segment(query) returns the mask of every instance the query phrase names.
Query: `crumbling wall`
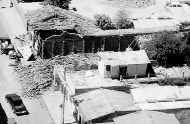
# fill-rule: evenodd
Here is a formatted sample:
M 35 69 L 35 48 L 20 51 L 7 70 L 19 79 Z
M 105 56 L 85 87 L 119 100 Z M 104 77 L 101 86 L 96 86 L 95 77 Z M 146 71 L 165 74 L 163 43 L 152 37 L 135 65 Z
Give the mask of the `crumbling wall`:
M 43 58 L 45 59 L 53 57 L 57 55 L 67 55 L 73 53 L 78 53 L 83 51 L 83 39 L 79 36 L 77 34 L 73 34 L 65 32 L 60 35 L 54 35 L 49 37 L 42 41 L 43 43 L 41 44 L 40 53 L 41 58 Z

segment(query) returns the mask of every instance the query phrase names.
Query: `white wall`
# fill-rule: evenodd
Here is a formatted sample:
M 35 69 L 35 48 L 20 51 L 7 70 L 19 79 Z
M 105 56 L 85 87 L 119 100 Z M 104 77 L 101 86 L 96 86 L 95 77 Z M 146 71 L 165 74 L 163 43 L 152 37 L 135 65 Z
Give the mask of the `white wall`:
M 106 64 L 103 64 L 105 63 L 101 61 L 98 63 L 98 67 L 99 73 L 101 76 L 101 77 L 108 78 L 119 78 L 119 65 L 111 66 L 111 71 L 109 72 L 106 71 Z M 139 64 L 137 65 L 126 65 L 127 67 L 127 72 L 129 76 L 141 75 L 142 76 L 146 75 L 147 64 Z
M 104 68 L 103 63 L 104 62 L 100 61 L 98 63 L 98 70 L 101 77 L 104 77 L 105 75 L 105 66 Z

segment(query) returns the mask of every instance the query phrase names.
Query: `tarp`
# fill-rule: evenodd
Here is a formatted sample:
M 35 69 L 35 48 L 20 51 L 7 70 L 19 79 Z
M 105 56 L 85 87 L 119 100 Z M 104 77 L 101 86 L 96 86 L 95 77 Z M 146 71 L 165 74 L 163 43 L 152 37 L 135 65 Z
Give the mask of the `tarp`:
M 137 124 L 179 124 L 179 122 L 175 116 L 174 114 L 168 114 L 160 112 L 152 111 L 139 111 L 141 112 L 137 112 L 129 114 L 114 118 L 114 122 L 117 124 L 132 124 L 130 123 Z
M 27 29 L 26 23 L 24 19 L 24 16 L 21 9 L 18 5 L 13 6 L 15 7 L 0 8 L 0 38 L 8 38 L 10 39 L 16 36 L 26 33 Z

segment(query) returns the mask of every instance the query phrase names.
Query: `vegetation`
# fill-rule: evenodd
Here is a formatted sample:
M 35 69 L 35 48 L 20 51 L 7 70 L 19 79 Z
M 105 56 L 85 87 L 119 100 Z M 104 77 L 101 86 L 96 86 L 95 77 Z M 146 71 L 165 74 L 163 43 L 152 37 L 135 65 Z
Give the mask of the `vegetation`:
M 123 29 L 134 28 L 134 24 L 133 23 L 129 18 L 127 14 L 127 13 L 124 12 L 126 11 L 120 11 L 117 13 L 116 24 L 117 29 Z
M 95 21 L 96 19 L 95 25 L 101 29 L 104 30 L 116 29 L 113 23 L 112 22 L 110 17 L 104 14 L 102 15 L 95 15 Z
M 186 52 L 183 52 L 187 49 L 186 42 L 187 41 L 182 40 L 183 38 L 179 34 L 175 34 L 166 32 L 164 32 L 158 36 L 155 41 L 154 46 L 156 53 L 153 58 L 157 60 L 159 64 L 159 65 L 167 67 L 172 66 L 177 66 L 181 65 L 185 63 L 186 54 L 190 54 Z
M 59 7 L 63 9 L 67 9 L 68 10 L 69 9 L 69 5 L 71 1 L 72 0 L 46 0 L 44 1 L 46 5 L 47 4 Z
M 190 33 L 185 33 L 184 36 L 183 40 L 185 41 L 186 45 L 185 49 L 183 51 L 184 60 L 187 65 L 190 66 Z
M 117 16 L 116 19 L 116 23 L 114 24 L 109 16 L 105 15 L 106 14 L 100 15 L 95 15 L 95 19 L 96 21 L 95 25 L 103 30 L 118 29 L 125 29 L 134 28 L 134 25 L 132 21 L 128 18 L 127 14 L 122 11 L 119 11 Z

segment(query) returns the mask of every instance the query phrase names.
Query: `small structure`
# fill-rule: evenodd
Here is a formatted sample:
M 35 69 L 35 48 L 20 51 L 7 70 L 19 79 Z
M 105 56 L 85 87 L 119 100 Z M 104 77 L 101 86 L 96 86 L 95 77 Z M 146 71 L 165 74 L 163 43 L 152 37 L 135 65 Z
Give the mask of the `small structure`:
M 178 120 L 177 119 L 174 114 L 168 114 L 160 112 L 152 111 L 141 111 L 137 112 L 129 114 L 114 118 L 114 120 L 115 124 L 132 124 L 130 123 L 137 124 L 180 124 Z
M 100 75 L 105 78 L 109 77 L 110 78 L 120 78 L 121 75 L 124 78 L 129 78 L 138 76 L 139 77 L 145 77 L 149 75 L 154 75 L 154 72 L 151 65 L 150 66 L 150 61 L 145 51 L 143 50 L 138 50 L 140 51 L 135 51 L 117 52 L 101 52 L 97 54 L 101 57 L 101 60 L 99 61 L 98 68 Z

